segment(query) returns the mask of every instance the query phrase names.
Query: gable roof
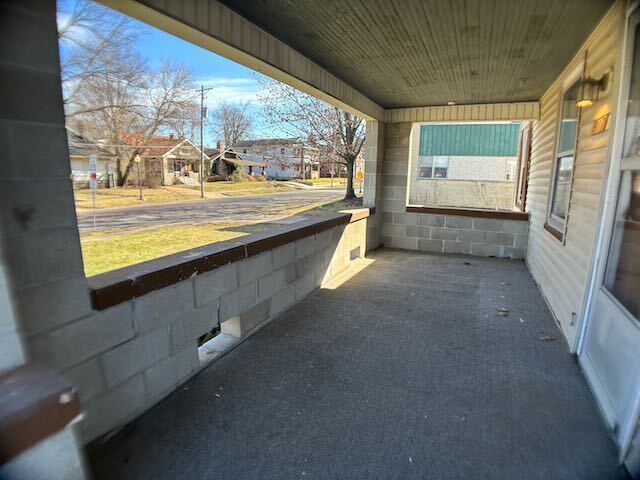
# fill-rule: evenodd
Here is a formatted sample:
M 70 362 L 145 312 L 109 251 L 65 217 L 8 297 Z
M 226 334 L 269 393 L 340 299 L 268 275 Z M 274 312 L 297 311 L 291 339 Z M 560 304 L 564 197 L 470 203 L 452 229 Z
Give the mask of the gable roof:
M 68 146 L 70 156 L 82 156 L 87 157 L 94 154 L 100 157 L 115 157 L 112 153 L 102 148 L 84 137 L 76 131 L 66 126 Z
M 241 155 L 230 148 L 228 148 L 223 151 L 224 153 L 223 161 L 237 165 L 262 167 L 267 165 L 265 163 L 248 160 L 244 159 Z M 212 161 L 218 160 L 220 158 L 221 154 L 219 149 L 209 148 L 205 148 L 204 151 Z
M 177 147 L 185 144 L 196 149 L 199 153 L 200 149 L 193 142 L 187 139 L 177 138 L 172 135 L 168 136 L 154 136 L 148 137 L 142 134 L 123 134 L 122 141 L 134 147 L 142 147 L 139 153 L 144 157 L 154 158 L 167 156 Z M 205 156 L 207 156 L 205 148 Z

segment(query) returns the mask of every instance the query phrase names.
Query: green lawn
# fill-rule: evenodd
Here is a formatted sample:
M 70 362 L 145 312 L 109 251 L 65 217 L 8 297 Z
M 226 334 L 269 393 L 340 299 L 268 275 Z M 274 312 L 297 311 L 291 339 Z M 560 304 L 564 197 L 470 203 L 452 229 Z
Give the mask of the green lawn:
M 143 188 L 143 200 L 139 200 L 139 189 L 128 187 L 126 188 L 100 189 L 96 190 L 96 208 L 99 209 L 142 205 L 175 202 L 195 199 L 199 197 L 197 193 L 190 190 L 171 187 L 149 188 Z M 92 193 L 90 189 L 80 189 L 74 191 L 76 207 L 82 209 L 93 208 L 93 203 Z
M 317 178 L 319 179 L 308 180 L 304 180 L 307 182 L 311 182 L 315 186 L 327 186 L 325 187 L 331 186 L 331 178 Z M 339 178 L 335 177 L 333 180 L 333 187 L 346 186 L 346 178 Z
M 272 228 L 274 224 L 245 222 L 219 222 L 191 225 L 177 225 L 143 230 L 135 229 L 112 229 L 83 233 L 81 237 L 85 274 L 90 276 L 208 244 L 231 239 Z M 277 217 L 281 218 L 296 215 L 321 215 L 349 208 L 358 208 L 358 200 L 347 203 L 341 200 L 333 202 L 319 202 L 300 207 L 293 207 L 284 211 L 279 211 Z
M 92 235 L 82 235 L 82 246 L 85 274 L 89 276 L 175 253 L 211 243 L 237 238 L 260 230 L 260 226 L 256 227 L 251 225 L 239 225 L 228 223 L 207 223 L 195 225 L 162 227 L 134 233 L 126 233 L 119 235 L 112 233 L 106 236 Z

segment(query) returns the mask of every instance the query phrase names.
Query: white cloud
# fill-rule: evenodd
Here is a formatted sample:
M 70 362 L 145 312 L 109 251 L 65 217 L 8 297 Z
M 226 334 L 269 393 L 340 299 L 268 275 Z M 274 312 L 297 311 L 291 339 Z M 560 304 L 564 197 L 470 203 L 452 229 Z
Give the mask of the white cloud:
M 206 93 L 205 104 L 210 107 L 215 107 L 222 100 L 233 103 L 244 102 L 256 103 L 258 99 L 257 95 L 260 90 L 260 85 L 254 78 L 238 77 L 211 77 L 200 79 L 195 83 L 204 85 L 205 88 L 213 88 Z

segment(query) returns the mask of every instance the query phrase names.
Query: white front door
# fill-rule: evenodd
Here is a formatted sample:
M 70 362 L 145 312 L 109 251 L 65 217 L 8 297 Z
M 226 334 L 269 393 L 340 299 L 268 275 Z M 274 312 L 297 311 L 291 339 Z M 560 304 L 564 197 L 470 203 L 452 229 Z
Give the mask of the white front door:
M 625 72 L 622 85 L 626 96 L 619 113 L 626 121 L 619 123 L 620 147 L 612 164 L 612 185 L 616 185 L 616 202 L 604 216 L 611 220 L 605 224 L 606 233 L 602 238 L 599 273 L 597 280 L 599 287 L 595 293 L 580 355 L 580 362 L 592 387 L 606 419 L 614 434 L 623 455 L 626 451 L 637 424 L 640 410 L 640 27 L 640 10 L 630 16 L 626 49 Z

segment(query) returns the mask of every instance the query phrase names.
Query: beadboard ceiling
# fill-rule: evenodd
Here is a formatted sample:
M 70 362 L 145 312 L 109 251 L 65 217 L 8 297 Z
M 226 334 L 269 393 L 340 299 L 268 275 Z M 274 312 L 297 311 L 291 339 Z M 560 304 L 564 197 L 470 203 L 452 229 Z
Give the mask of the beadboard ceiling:
M 511 102 L 538 100 L 567 63 L 613 2 L 608 0 L 324 0 L 221 0 L 224 4 L 316 62 L 385 108 L 443 105 L 450 101 L 460 104 Z

